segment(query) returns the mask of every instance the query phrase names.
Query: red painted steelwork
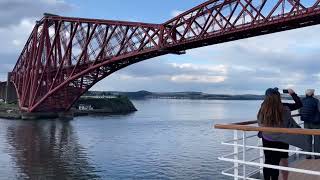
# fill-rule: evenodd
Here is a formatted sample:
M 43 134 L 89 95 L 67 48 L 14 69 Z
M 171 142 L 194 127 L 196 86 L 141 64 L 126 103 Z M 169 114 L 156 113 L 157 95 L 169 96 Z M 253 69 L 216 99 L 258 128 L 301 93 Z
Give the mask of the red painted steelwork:
M 19 99 L 19 105 L 22 110 L 30 112 L 41 111 L 67 111 L 78 98 L 96 83 L 116 71 L 130 65 L 146 59 L 170 53 L 180 54 L 185 50 L 240 39 L 318 24 L 320 23 L 320 0 L 210 0 L 162 24 L 153 24 L 133 22 L 115 21 L 66 17 L 47 15 L 36 24 L 12 72 L 11 80 L 15 85 Z

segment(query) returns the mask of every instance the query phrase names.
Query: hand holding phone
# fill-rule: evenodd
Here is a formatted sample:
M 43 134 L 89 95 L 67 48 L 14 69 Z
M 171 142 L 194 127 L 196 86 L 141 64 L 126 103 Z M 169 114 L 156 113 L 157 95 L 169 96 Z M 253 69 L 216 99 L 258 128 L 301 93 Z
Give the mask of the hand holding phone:
M 283 89 L 283 93 L 290 94 L 291 95 L 295 93 L 294 90 L 289 88 L 290 89 Z

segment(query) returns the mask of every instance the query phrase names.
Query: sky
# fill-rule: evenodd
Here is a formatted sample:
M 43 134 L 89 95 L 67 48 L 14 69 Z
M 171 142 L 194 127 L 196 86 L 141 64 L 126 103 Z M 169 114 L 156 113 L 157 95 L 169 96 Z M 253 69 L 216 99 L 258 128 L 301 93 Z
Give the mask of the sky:
M 320 55 L 320 25 L 304 28 L 267 35 L 189 50 L 185 55 L 167 55 L 147 60 L 130 66 L 115 73 L 96 84 L 91 90 L 132 91 L 146 90 L 157 92 L 180 91 L 199 91 L 209 93 L 245 94 L 253 93 L 262 95 L 267 87 L 292 88 L 302 95 L 307 88 L 316 89 L 316 93 L 320 94 L 320 65 L 319 61 Z M 176 15 L 201 3 L 206 0 L 134 0 L 41 0 L 0 0 L 0 80 L 5 80 L 7 72 L 12 70 L 25 43 L 30 34 L 36 20 L 41 18 L 43 13 L 47 12 L 65 16 L 96 18 L 116 20 L 137 21 L 153 23 L 163 23 Z

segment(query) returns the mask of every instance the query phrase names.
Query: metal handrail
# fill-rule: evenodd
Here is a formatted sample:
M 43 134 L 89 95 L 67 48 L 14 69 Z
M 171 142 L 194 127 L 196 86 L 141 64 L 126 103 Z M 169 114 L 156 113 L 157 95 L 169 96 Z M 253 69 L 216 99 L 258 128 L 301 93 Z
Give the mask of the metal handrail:
M 320 172 L 319 171 L 303 169 L 299 168 L 291 167 L 286 167 L 277 165 L 263 164 L 263 151 L 266 150 L 283 152 L 287 152 L 292 154 L 298 156 L 298 154 L 320 156 L 320 153 L 309 152 L 303 151 L 297 148 L 294 150 L 288 149 L 290 150 L 272 148 L 262 147 L 259 140 L 257 145 L 251 145 L 247 144 L 247 139 L 257 137 L 257 135 L 247 135 L 248 132 L 257 131 L 273 133 L 302 134 L 300 135 L 320 135 L 320 130 L 313 130 L 298 128 L 283 128 L 265 127 L 261 127 L 253 126 L 253 124 L 257 124 L 257 121 L 246 121 L 244 122 L 235 123 L 227 124 L 218 124 L 213 127 L 218 129 L 222 129 L 233 130 L 234 136 L 232 140 L 228 140 L 221 143 L 224 145 L 233 146 L 235 152 L 219 157 L 218 159 L 223 161 L 230 162 L 234 163 L 233 167 L 229 168 L 226 170 L 222 171 L 222 174 L 227 176 L 234 177 L 235 180 L 241 179 L 252 180 L 257 180 L 251 176 L 258 172 L 262 173 L 262 168 L 270 168 L 287 171 L 312 175 L 320 176 Z M 248 159 L 246 153 L 255 149 L 260 152 L 259 156 Z M 246 172 L 247 170 L 246 166 L 259 167 L 251 172 Z M 242 137 L 238 137 L 238 131 L 242 132 Z M 240 167 L 242 167 L 242 173 L 239 173 Z M 293 117 L 297 117 L 301 115 L 298 114 L 297 115 L 293 115 Z M 233 173 L 229 173 L 229 172 L 233 170 Z M 242 155 L 241 159 L 238 158 Z M 259 160 L 259 162 L 255 161 Z
M 248 121 L 235 123 L 227 124 L 218 124 L 214 125 L 214 128 L 219 129 L 239 130 L 242 131 L 251 131 L 275 133 L 295 134 L 304 135 L 320 135 L 320 130 L 314 129 L 293 128 L 289 128 L 269 127 L 263 127 L 251 126 L 249 125 L 257 124 L 257 120 L 253 121 Z M 291 116 L 293 117 L 297 117 L 301 115 L 297 114 L 295 115 Z
M 218 124 L 213 127 L 217 129 L 222 129 L 237 130 L 249 132 L 251 131 L 260 132 L 279 133 L 290 134 L 309 135 L 320 135 L 320 130 L 309 129 L 295 128 L 282 128 L 266 127 L 262 127 L 243 125 L 225 124 Z

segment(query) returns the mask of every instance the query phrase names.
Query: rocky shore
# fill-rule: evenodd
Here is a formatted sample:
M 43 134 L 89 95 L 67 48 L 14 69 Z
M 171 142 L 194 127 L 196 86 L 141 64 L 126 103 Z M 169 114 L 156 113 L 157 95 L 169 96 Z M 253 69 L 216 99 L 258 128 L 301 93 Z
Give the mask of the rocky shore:
M 94 114 L 98 115 L 109 114 L 125 114 L 133 112 L 137 110 L 133 104 L 127 97 L 123 96 L 117 96 L 115 97 L 108 98 L 100 97 L 83 97 L 78 100 L 75 104 L 72 110 L 74 112 L 74 116 L 80 116 Z
M 7 104 L 3 102 L 0 102 L 0 118 L 11 119 L 21 119 L 21 113 L 17 104 L 13 103 L 11 104 Z

